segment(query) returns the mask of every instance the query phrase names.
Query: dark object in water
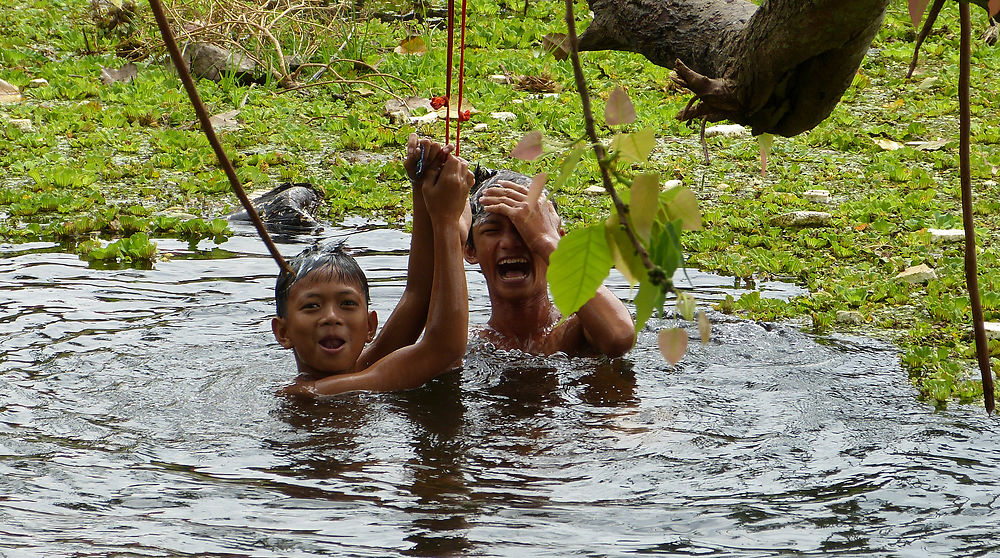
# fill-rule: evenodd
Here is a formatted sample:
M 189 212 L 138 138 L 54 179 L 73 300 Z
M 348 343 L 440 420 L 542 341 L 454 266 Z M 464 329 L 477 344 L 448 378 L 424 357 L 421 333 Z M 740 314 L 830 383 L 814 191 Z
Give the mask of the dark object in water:
M 322 228 L 313 215 L 325 195 L 309 183 L 284 183 L 253 200 L 252 203 L 268 230 L 281 233 L 313 232 Z M 242 221 L 249 221 L 249 217 L 244 209 L 229 216 L 229 220 Z

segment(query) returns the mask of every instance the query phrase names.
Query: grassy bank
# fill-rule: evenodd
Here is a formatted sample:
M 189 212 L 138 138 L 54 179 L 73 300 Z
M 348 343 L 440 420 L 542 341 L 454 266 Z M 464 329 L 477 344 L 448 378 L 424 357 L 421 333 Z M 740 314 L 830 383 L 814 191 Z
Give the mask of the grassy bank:
M 697 129 L 672 118 L 690 97 L 672 86 L 667 70 L 627 53 L 584 53 L 582 62 L 598 106 L 618 84 L 628 89 L 639 117 L 633 128 L 653 127 L 660 138 L 649 167 L 696 190 L 701 202 L 706 230 L 684 236 L 689 265 L 733 276 L 746 283 L 774 278 L 804 285 L 811 294 L 785 302 L 750 295 L 720 304 L 721 309 L 759 320 L 796 320 L 812 331 L 859 330 L 898 342 L 912 379 L 928 399 L 970 401 L 981 396 L 971 340 L 971 320 L 963 273 L 962 244 L 934 241 L 927 229 L 961 228 L 957 138 L 957 8 L 949 2 L 924 48 L 916 77 L 904 79 L 915 35 L 902 1 L 893 3 L 887 21 L 842 103 L 822 125 L 793 139 L 776 138 L 766 177 L 761 177 L 757 140 L 749 137 L 710 137 L 711 164 L 704 165 Z M 143 234 L 195 239 L 225 236 L 225 224 L 217 220 L 236 205 L 177 78 L 163 67 L 148 6 L 140 3 L 134 20 L 113 27 L 95 22 L 89 1 L 0 0 L 0 78 L 22 89 L 23 99 L 0 107 L 0 238 L 15 243 L 41 239 L 58 241 L 89 258 L 141 258 Z M 367 5 L 359 12 L 342 11 L 328 36 L 291 31 L 280 38 L 286 55 L 306 46 L 307 63 L 341 59 L 309 87 L 289 91 L 272 77 L 250 85 L 229 74 L 218 83 L 201 79 L 198 90 L 214 115 L 238 109 L 240 128 L 221 133 L 225 144 L 248 188 L 263 190 L 284 181 L 311 181 L 328 194 L 320 217 L 334 222 L 348 215 L 371 216 L 403 225 L 409 202 L 400 159 L 406 136 L 416 128 L 393 120 L 385 111 L 387 101 L 412 95 L 428 97 L 444 94 L 446 37 L 442 27 L 390 19 L 393 5 Z M 542 1 L 523 6 L 489 2 L 474 6 L 467 32 L 465 96 L 477 110 L 463 127 L 462 154 L 472 161 L 532 174 L 557 168 L 556 156 L 529 163 L 509 159 L 508 152 L 527 130 L 539 130 L 558 141 L 581 137 L 583 125 L 570 65 L 541 52 L 542 35 L 563 32 L 561 3 Z M 995 232 L 1000 222 L 1000 96 L 997 91 L 1000 49 L 976 42 L 973 63 L 973 179 L 981 285 L 987 321 L 1000 321 L 1000 253 Z M 608 213 L 608 200 L 585 191 L 599 182 L 595 167 L 584 165 L 556 195 L 569 227 L 596 220 Z M 806 209 L 831 212 L 831 227 L 794 230 L 771 225 L 775 215 Z M 102 84 L 101 67 L 118 68 L 128 62 L 123 56 L 135 57 L 139 75 L 129 83 Z M 936 270 L 937 280 L 911 286 L 892 279 L 899 271 L 923 262 Z M 395 48 L 413 33 L 428 46 L 424 55 L 396 53 Z M 808 201 L 802 194 L 816 188 L 830 191 L 829 205 Z M 417 131 L 442 138 L 442 121 Z M 986 28 L 985 14 L 974 10 L 977 34 Z M 512 120 L 496 120 L 494 112 L 515 113 Z M 585 26 L 587 10 L 580 4 L 577 16 Z M 495 75 L 507 75 L 513 83 L 499 83 Z M 991 342 L 991 353 L 1000 354 L 1000 342 Z M 300 82 L 318 69 L 301 72 Z M 48 85 L 30 86 L 39 77 Z

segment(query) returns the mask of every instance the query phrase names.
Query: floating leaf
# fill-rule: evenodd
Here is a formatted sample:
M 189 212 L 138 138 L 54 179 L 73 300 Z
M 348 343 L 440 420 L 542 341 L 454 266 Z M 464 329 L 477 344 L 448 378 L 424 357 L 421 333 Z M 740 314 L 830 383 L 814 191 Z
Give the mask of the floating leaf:
M 685 329 L 679 328 L 662 329 L 658 335 L 658 344 L 661 353 L 668 362 L 672 365 L 676 365 L 683 357 L 686 351 L 688 340 L 688 335 Z
M 706 344 L 709 342 L 711 334 L 711 323 L 705 311 L 698 311 L 698 328 L 702 344 Z
M 627 161 L 639 163 L 645 161 L 649 156 L 655 146 L 655 135 L 653 129 L 648 128 L 629 134 L 620 134 L 616 135 L 612 143 L 612 148 L 617 154 L 621 158 Z
M 115 83 L 128 83 L 134 79 L 137 75 L 137 66 L 133 63 L 129 63 L 118 69 L 102 67 L 100 78 L 103 84 L 108 85 Z
M 15 86 L 1 79 L 0 80 L 0 103 L 13 103 L 22 100 L 22 97 L 19 89 Z
M 553 191 L 557 190 L 563 186 L 577 166 L 586 147 L 579 144 L 569 152 L 561 165 L 559 174 L 557 178 L 553 183 L 551 187 Z
M 689 321 L 693 320 L 696 306 L 696 302 L 692 294 L 685 292 L 679 292 L 675 304 L 678 312 L 685 320 Z
M 529 207 L 532 207 L 538 200 L 544 187 L 548 177 L 547 173 L 539 173 L 533 177 L 526 200 Z
M 557 61 L 566 60 L 569 56 L 570 52 L 569 43 L 567 35 L 560 33 L 545 34 L 542 38 L 542 44 L 545 51 L 551 53 Z
M 874 143 L 884 150 L 891 151 L 895 151 L 905 146 L 893 140 L 886 138 L 877 137 L 873 139 Z
M 643 173 L 636 176 L 631 187 L 631 193 L 629 207 L 629 211 L 636 233 L 644 240 L 648 240 L 650 236 L 652 225 L 659 208 L 659 173 Z
M 591 299 L 610 272 L 612 261 L 603 224 L 596 224 L 588 227 L 577 229 L 562 237 L 556 249 L 550 256 L 550 264 L 547 274 L 554 304 L 564 316 L 569 316 Z
M 761 177 L 766 176 L 767 159 L 771 151 L 774 135 L 766 133 L 759 136 L 761 164 Z
M 404 39 L 394 50 L 395 54 L 408 55 L 415 55 L 419 56 L 424 54 L 427 52 L 427 48 L 426 44 L 422 38 L 417 36 Z
M 629 124 L 635 121 L 636 117 L 635 109 L 629 97 L 622 87 L 618 86 L 612 92 L 609 97 L 605 110 L 605 120 L 608 125 L 612 125 Z
M 908 0 L 909 13 L 914 27 L 918 27 L 925 11 L 929 0 Z
M 542 133 L 537 131 L 532 131 L 525 135 L 519 142 L 511 152 L 511 156 L 521 160 L 528 161 L 538 158 L 542 153 Z
M 240 125 L 236 117 L 240 114 L 240 110 L 234 110 L 212 116 L 210 119 L 211 124 L 214 129 L 218 131 L 233 130 L 238 129 Z

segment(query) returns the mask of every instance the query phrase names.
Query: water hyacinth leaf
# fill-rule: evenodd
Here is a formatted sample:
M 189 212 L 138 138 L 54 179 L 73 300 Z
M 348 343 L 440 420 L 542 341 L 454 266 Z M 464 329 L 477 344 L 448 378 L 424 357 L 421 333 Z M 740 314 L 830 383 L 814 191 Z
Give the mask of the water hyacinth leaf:
M 511 152 L 511 156 L 520 160 L 529 161 L 536 159 L 542 154 L 542 134 L 538 131 L 532 131 L 525 135 L 519 142 Z
M 681 230 L 702 230 L 702 218 L 696 194 L 690 188 L 683 186 L 675 186 L 660 194 L 659 202 L 662 209 L 662 216 L 669 221 L 681 220 Z
M 646 161 L 655 146 L 655 135 L 653 130 L 649 128 L 644 129 L 630 134 L 617 134 L 612 142 L 612 148 L 621 159 L 631 162 L 638 163 Z
M 688 340 L 688 336 L 686 330 L 679 328 L 662 329 L 658 335 L 658 345 L 661 353 L 668 362 L 672 365 L 676 365 L 683 357 L 686 351 Z
M 566 182 L 578 165 L 585 150 L 585 146 L 579 145 L 569 151 L 562 163 L 560 167 L 560 172 L 558 176 L 551 186 L 551 190 L 555 191 L 562 187 Z
M 636 309 L 636 316 L 635 327 L 637 332 L 642 330 L 648 320 L 653 314 L 655 310 L 661 309 L 665 300 L 666 294 L 663 289 L 649 281 L 643 281 L 633 302 Z
M 767 161 L 772 147 L 774 135 L 765 133 L 760 135 L 759 138 L 761 165 L 761 175 L 762 177 L 766 176 Z
M 709 342 L 711 334 L 711 323 L 705 311 L 698 311 L 698 327 L 701 340 L 703 345 Z
M 918 27 L 928 4 L 930 0 L 908 0 L 909 14 L 914 27 Z
M 605 234 L 604 224 L 597 224 L 571 231 L 561 239 L 556 250 L 551 255 L 547 277 L 554 304 L 564 316 L 569 316 L 591 299 L 608 275 L 612 266 L 612 261 Z
M 687 321 L 693 320 L 696 307 L 696 302 L 694 297 L 690 293 L 684 292 L 680 292 L 677 296 L 675 303 L 678 313 Z
M 427 48 L 426 44 L 422 38 L 417 36 L 404 39 L 394 50 L 395 54 L 408 55 L 415 55 L 419 56 L 424 54 L 427 52 Z
M 646 268 L 631 242 L 626 232 L 619 224 L 616 213 L 612 213 L 606 223 L 605 234 L 611 256 L 615 267 L 624 277 L 631 286 L 646 280 L 648 273 Z
M 539 173 L 533 177 L 526 201 L 529 207 L 534 206 L 538 200 L 548 178 L 547 173 Z
M 608 125 L 616 125 L 629 124 L 635 121 L 636 117 L 635 109 L 629 97 L 622 87 L 618 86 L 612 92 L 609 97 L 605 110 L 605 120 Z
M 650 236 L 653 223 L 659 208 L 659 173 L 641 173 L 634 178 L 630 191 L 629 214 L 636 231 L 643 240 L 648 241 Z

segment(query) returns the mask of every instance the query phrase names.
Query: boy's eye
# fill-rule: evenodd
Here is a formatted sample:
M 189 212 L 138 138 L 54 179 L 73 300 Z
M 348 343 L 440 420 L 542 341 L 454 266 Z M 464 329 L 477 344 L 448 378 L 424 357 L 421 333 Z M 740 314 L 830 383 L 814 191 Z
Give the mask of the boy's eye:
M 341 302 L 342 306 L 346 306 L 353 307 L 359 306 L 359 302 L 352 300 L 348 299 Z

